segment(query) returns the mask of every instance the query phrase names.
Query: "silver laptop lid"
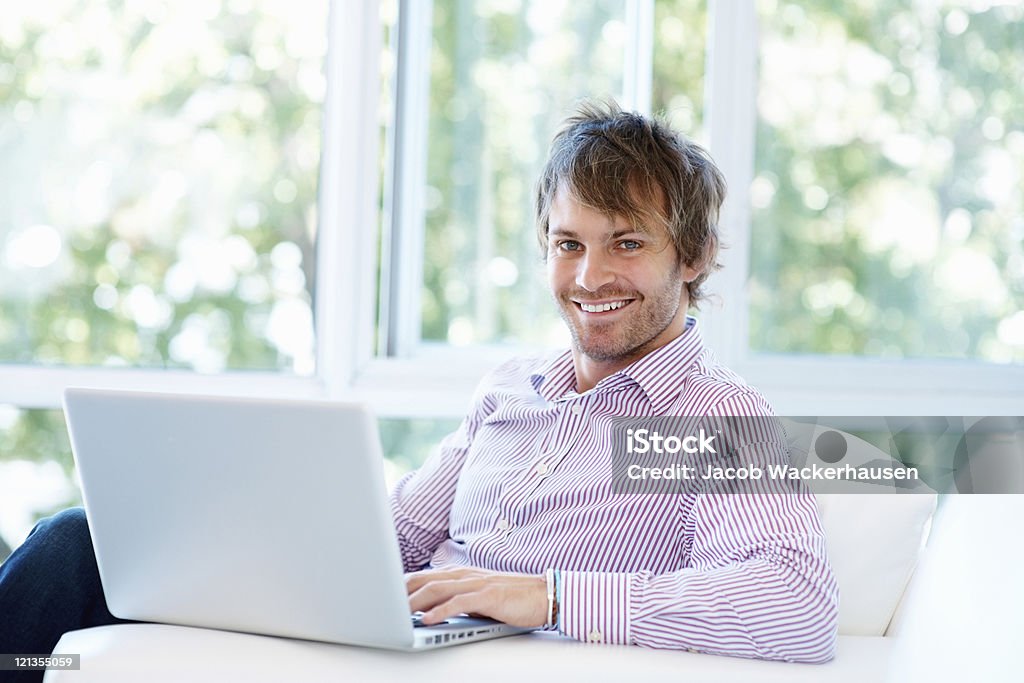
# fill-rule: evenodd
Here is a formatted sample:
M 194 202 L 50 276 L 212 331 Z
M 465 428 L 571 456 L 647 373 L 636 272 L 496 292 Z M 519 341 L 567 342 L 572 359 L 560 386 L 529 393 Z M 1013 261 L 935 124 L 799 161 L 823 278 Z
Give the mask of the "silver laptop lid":
M 64 395 L 65 412 L 102 581 L 111 612 L 119 617 L 390 648 L 409 648 L 413 639 L 398 547 L 387 502 L 376 421 L 365 407 L 356 404 L 223 398 L 68 388 Z

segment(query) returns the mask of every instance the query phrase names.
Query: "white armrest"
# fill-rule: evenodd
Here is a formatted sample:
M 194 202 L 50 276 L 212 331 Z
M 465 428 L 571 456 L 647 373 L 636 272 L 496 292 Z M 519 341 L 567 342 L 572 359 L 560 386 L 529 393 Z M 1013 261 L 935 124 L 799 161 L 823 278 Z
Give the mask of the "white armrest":
M 1024 537 L 1018 528 L 1024 515 L 1024 495 L 955 494 L 945 497 L 937 513 L 931 537 L 889 634 L 896 641 L 889 681 L 995 681 L 1015 679 L 1019 672 L 1019 655 L 1024 627 L 1024 583 L 1019 576 L 1024 563 Z

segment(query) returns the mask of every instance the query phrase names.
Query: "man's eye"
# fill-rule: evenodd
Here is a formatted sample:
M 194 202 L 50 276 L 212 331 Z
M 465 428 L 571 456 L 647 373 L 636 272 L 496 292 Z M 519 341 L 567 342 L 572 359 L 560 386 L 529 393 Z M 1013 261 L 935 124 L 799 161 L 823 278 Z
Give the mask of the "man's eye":
M 581 246 L 579 242 L 572 240 L 567 240 L 559 243 L 558 246 L 561 250 L 568 251 L 576 251 L 580 250 Z
M 626 250 L 637 250 L 642 248 L 642 243 L 636 240 L 623 240 L 620 244 L 621 247 Z

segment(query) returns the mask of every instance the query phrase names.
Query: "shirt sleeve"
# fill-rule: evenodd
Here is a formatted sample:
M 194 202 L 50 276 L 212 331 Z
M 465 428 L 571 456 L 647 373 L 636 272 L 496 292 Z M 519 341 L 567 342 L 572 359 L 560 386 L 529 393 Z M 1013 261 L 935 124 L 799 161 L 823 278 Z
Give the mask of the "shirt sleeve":
M 581 641 L 626 644 L 787 661 L 817 663 L 830 660 L 835 654 L 838 617 L 838 588 L 827 557 L 826 540 L 812 493 L 791 491 L 782 493 L 693 493 L 694 501 L 680 517 L 680 531 L 691 544 L 687 568 L 664 574 L 561 571 L 560 631 Z M 773 441 L 760 447 L 785 451 L 785 446 Z
M 421 570 L 428 564 L 435 551 L 448 536 L 450 514 L 460 473 L 479 425 L 489 413 L 491 403 L 485 389 L 487 382 L 486 377 L 477 390 L 471 409 L 456 431 L 446 437 L 421 467 L 401 478 L 394 488 L 389 500 L 405 572 Z
M 838 590 L 826 557 L 825 542 L 812 495 L 711 494 L 699 496 L 692 512 L 697 521 L 692 552 L 700 559 L 691 567 L 667 574 L 635 573 L 562 572 L 560 606 L 562 633 L 582 641 L 627 644 L 788 661 L 825 662 L 834 656 L 837 626 Z

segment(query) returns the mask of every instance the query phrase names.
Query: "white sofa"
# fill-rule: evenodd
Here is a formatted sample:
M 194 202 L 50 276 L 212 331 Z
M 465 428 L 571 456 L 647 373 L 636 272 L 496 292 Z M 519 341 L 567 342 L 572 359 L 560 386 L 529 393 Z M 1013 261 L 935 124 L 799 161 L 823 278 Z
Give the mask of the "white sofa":
M 1018 575 L 1024 563 L 1024 537 L 1016 528 L 1024 516 L 1024 495 L 953 495 L 943 498 L 933 521 L 920 512 L 935 502 L 932 497 L 916 495 L 879 496 L 837 495 L 820 500 L 834 564 L 841 586 L 841 631 L 836 659 L 825 665 L 788 664 L 631 647 L 586 645 L 548 634 L 534 634 L 416 654 L 403 654 L 337 645 L 164 625 L 122 625 L 82 630 L 64 635 L 54 652 L 81 655 L 81 670 L 47 672 L 46 683 L 199 681 L 460 680 L 477 676 L 489 681 L 538 680 L 610 680 L 779 681 L 1019 681 L 1017 648 L 1024 633 L 1024 584 Z M 931 532 L 921 557 L 884 546 L 902 535 L 904 544 L 930 524 Z M 896 611 L 880 635 L 863 635 L 884 610 Z M 877 599 L 908 578 L 909 584 L 899 587 L 896 606 Z M 907 557 L 917 565 L 910 576 L 897 576 Z
M 879 493 L 875 486 L 858 484 L 860 493 L 834 493 L 817 497 L 840 590 L 839 642 L 835 660 L 823 665 L 790 664 L 633 647 L 584 644 L 551 634 L 538 633 L 421 653 L 409 654 L 196 628 L 150 624 L 109 626 L 67 633 L 57 644 L 55 654 L 81 654 L 81 670 L 47 672 L 46 683 L 98 683 L 188 681 L 460 680 L 472 677 L 492 681 L 545 680 L 683 680 L 720 682 L 797 681 L 893 681 L 1004 681 L 1021 679 L 1013 664 L 1024 633 L 1024 581 L 1018 576 L 1024 564 L 1024 535 L 1016 528 L 1024 518 L 1024 495 L 954 495 Z M 787 424 L 792 446 L 808 465 L 819 461 L 812 445 L 821 427 Z M 889 456 L 848 434 L 846 462 L 856 466 Z

